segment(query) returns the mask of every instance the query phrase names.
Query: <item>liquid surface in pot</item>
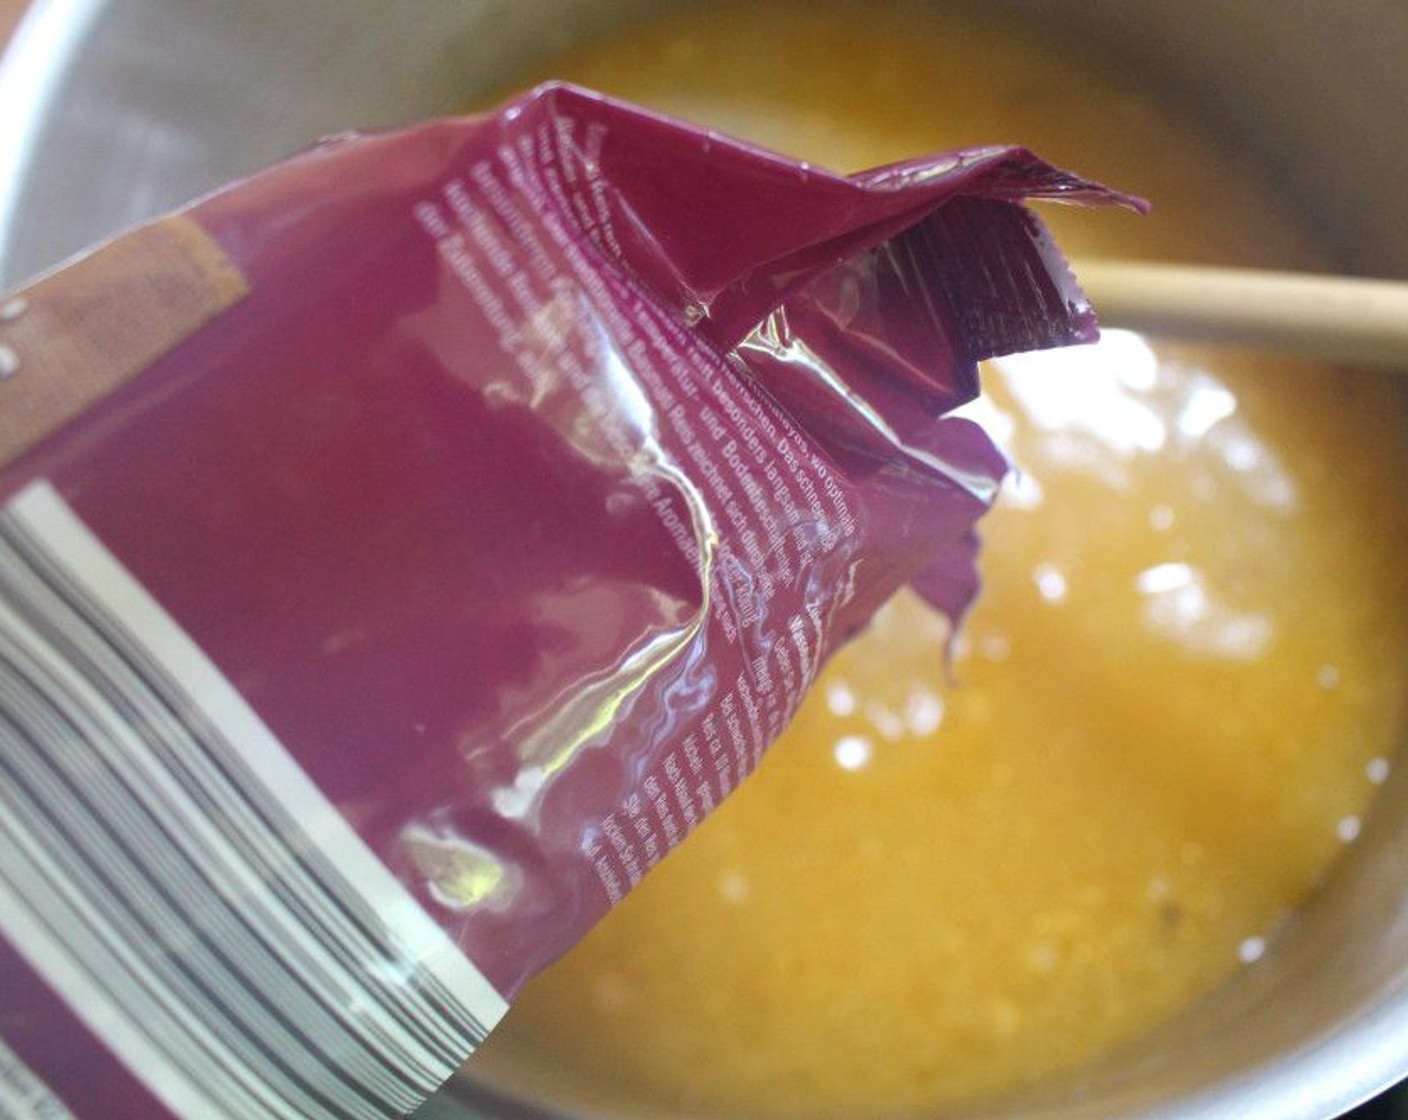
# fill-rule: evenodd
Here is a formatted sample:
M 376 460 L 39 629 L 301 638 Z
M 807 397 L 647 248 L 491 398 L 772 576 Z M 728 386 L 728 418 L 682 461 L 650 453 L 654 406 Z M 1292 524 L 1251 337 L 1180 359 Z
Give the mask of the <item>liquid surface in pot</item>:
M 1140 1035 L 1258 956 L 1355 835 L 1399 733 L 1408 649 L 1408 520 L 1404 401 L 1387 379 L 1169 346 L 1113 331 L 1098 347 L 994 364 L 977 412 L 1020 468 L 985 526 L 985 594 L 964 630 L 951 680 L 942 669 L 940 624 L 911 597 L 892 603 L 872 632 L 836 658 L 760 771 L 567 958 L 532 983 L 478 1060 L 490 1075 L 528 1056 L 648 1115 L 675 1109 L 746 1118 L 925 1115 L 1034 1081 Z M 684 17 L 577 51 L 547 72 L 642 101 L 831 167 L 852 169 L 964 143 L 1024 142 L 1051 160 L 1154 199 L 1153 217 L 1044 211 L 1071 252 L 1291 266 L 1314 262 L 1295 225 L 1230 158 L 1109 72 L 1048 42 L 919 10 L 768 3 Z

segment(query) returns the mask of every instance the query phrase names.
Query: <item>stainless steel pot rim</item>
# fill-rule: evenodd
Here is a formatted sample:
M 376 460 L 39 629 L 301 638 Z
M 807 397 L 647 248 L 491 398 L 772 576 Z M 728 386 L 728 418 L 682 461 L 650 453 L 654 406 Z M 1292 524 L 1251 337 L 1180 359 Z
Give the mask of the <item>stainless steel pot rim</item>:
M 32 0 L 0 63 L 0 119 L 10 122 L 0 135 L 0 227 L 0 283 L 7 274 L 4 264 L 18 215 L 21 190 L 35 144 L 50 107 L 57 96 L 77 50 L 86 38 L 91 24 L 103 6 L 103 0 Z

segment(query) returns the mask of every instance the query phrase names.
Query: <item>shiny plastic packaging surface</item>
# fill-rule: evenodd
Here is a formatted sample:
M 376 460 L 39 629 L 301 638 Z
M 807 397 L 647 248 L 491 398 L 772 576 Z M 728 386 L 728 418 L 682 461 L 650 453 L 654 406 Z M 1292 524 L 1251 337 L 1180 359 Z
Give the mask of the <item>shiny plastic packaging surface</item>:
M 1138 204 L 1007 147 L 948 154 L 843 178 L 557 84 L 482 118 L 446 120 L 395 133 L 340 137 L 98 249 L 3 302 L 0 333 L 10 375 L 0 381 L 0 1100 L 5 1115 L 102 1118 L 403 1115 L 457 1067 L 527 978 L 563 952 L 743 778 L 788 720 L 820 664 L 906 582 L 956 621 L 976 590 L 974 524 L 994 497 L 1005 462 L 975 425 L 944 414 L 974 396 L 979 358 L 1093 338 L 1093 317 L 1025 198 Z

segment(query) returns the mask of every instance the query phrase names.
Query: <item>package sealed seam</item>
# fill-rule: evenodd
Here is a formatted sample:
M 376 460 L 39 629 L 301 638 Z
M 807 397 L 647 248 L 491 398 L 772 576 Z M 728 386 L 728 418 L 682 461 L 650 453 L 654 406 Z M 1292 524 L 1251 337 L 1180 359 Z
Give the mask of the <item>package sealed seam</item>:
M 977 589 L 975 524 L 994 499 L 1006 462 L 978 427 L 949 413 L 975 395 L 981 358 L 1094 338 L 1092 313 L 1027 199 L 1142 205 L 1009 147 L 963 150 L 842 177 L 577 88 L 549 83 L 486 115 L 338 137 L 73 259 L 0 302 L 0 991 L 0 1112 L 22 1118 L 392 1117 L 411 1113 L 483 1040 L 524 981 L 563 953 L 746 775 L 789 720 L 819 666 L 899 588 L 910 584 L 956 624 Z

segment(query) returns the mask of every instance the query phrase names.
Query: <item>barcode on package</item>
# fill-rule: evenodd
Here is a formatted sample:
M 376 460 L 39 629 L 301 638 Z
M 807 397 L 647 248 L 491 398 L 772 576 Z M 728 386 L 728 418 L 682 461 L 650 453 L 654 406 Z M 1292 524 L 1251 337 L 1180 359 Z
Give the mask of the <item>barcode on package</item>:
M 402 1117 L 450 1075 L 506 1009 L 502 998 L 367 847 L 212 663 L 44 482 L 27 488 L 0 513 L 0 932 L 77 1015 L 176 1116 L 191 1119 Z

